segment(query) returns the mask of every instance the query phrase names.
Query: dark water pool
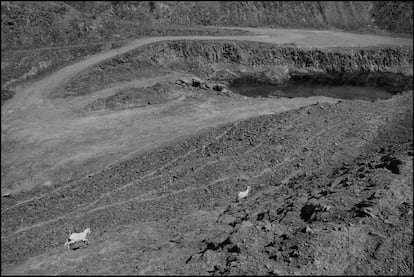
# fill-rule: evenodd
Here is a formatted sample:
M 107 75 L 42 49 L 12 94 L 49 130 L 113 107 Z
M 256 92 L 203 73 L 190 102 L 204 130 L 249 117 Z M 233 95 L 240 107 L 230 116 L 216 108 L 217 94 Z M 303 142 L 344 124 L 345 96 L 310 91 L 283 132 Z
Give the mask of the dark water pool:
M 302 75 L 292 76 L 289 81 L 281 85 L 274 85 L 256 80 L 250 77 L 245 77 L 234 80 L 229 86 L 232 91 L 248 97 L 286 97 L 290 98 L 297 97 L 323 96 L 344 99 L 359 99 L 364 100 L 387 99 L 393 95 L 402 91 L 412 89 L 412 77 L 405 77 L 394 73 L 395 76 L 389 75 L 355 74 L 353 75 L 339 75 L 334 76 L 320 75 Z

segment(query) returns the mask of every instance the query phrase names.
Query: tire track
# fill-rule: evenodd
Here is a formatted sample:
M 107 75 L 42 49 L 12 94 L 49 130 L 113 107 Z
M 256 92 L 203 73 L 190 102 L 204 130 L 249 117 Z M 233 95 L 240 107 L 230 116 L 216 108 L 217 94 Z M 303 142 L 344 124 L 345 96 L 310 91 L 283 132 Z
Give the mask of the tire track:
M 113 194 L 122 189 L 120 187 L 114 191 L 106 193 L 105 196 L 93 202 L 70 213 L 59 216 L 53 219 L 36 223 L 28 226 L 22 227 L 5 238 L 15 235 L 34 228 L 38 228 L 43 226 L 69 217 L 73 218 L 74 217 L 78 218 L 94 212 L 121 205 L 133 202 L 137 202 L 139 203 L 159 200 L 169 196 L 193 191 L 206 188 L 219 182 L 230 179 L 235 177 L 228 177 L 224 178 L 220 178 L 204 185 L 195 187 L 189 186 L 183 189 L 177 190 L 154 197 L 144 198 L 141 196 L 131 198 L 126 200 L 120 201 L 106 205 L 99 206 L 93 209 L 89 209 L 95 204 L 106 196 Z M 257 178 L 291 161 L 294 156 L 298 155 L 300 151 L 311 143 L 316 138 L 320 137 L 322 134 L 327 132 L 342 125 L 347 124 L 354 119 L 350 119 L 334 124 L 327 128 L 325 127 L 320 131 L 314 134 L 303 144 L 291 153 L 284 157 L 283 161 L 272 166 L 264 168 L 262 171 L 255 175 L 248 177 L 248 180 Z M 216 139 L 224 136 L 224 135 L 235 126 L 232 125 L 219 135 Z M 188 152 L 184 155 L 175 159 L 176 160 L 189 155 L 189 152 L 196 152 L 193 150 L 197 150 L 200 148 L 197 148 Z M 155 189 L 145 194 L 147 196 L 152 194 Z M 158 170 L 151 172 L 153 176 Z M 211 143 L 203 145 L 206 147 Z M 130 186 L 131 182 L 126 185 Z M 232 159 L 234 158 L 230 157 L 228 158 Z M 124 189 L 127 186 L 123 186 Z
M 172 191 L 172 192 L 153 197 L 144 197 L 140 196 L 121 201 L 106 205 L 99 206 L 93 209 L 87 211 L 83 213 L 80 213 L 81 210 L 85 210 L 90 207 L 86 207 L 80 210 L 77 210 L 68 214 L 63 215 L 50 220 L 39 222 L 38 223 L 20 228 L 8 236 L 2 237 L 2 239 L 6 239 L 10 237 L 32 229 L 41 227 L 69 217 L 74 218 L 79 218 L 98 211 L 117 206 L 120 206 L 131 202 L 140 203 L 155 201 L 160 200 L 164 198 L 182 193 L 191 192 L 198 190 L 204 189 L 217 183 L 225 181 L 235 177 L 223 177 L 215 180 L 211 182 L 201 186 L 193 187 L 189 186 L 183 189 L 177 190 Z M 153 194 L 153 191 L 157 190 L 153 190 L 147 194 L 147 196 Z
M 119 48 L 90 56 L 81 61 L 65 67 L 55 72 L 49 76 L 36 82 L 16 93 L 16 96 L 2 107 L 2 125 L 4 128 L 14 121 L 15 114 L 12 115 L 8 112 L 13 111 L 22 115 L 26 119 L 30 119 L 33 121 L 39 120 L 38 116 L 32 116 L 28 114 L 30 106 L 34 108 L 33 112 L 40 111 L 39 109 L 48 110 L 48 114 L 41 113 L 47 117 L 48 121 L 53 122 L 57 119 L 61 120 L 60 111 L 60 107 L 53 106 L 47 98 L 47 95 L 67 80 L 89 68 L 109 59 L 148 45 L 159 42 L 179 40 L 220 40 L 265 42 L 273 44 L 278 44 L 290 42 L 309 36 L 314 36 L 314 32 L 301 31 L 292 37 L 292 32 L 298 32 L 294 30 L 272 30 L 272 32 L 277 32 L 278 35 L 272 34 L 271 39 L 265 30 L 257 29 L 256 35 L 218 36 L 177 36 L 151 37 L 133 40 L 127 44 Z M 14 205 L 20 205 L 32 200 L 38 200 L 51 192 L 22 201 Z M 71 184 L 67 186 L 58 188 L 51 193 L 56 193 L 67 187 L 71 186 Z M 33 123 L 25 126 L 34 126 L 37 124 Z M 98 173 L 101 171 L 95 171 L 92 176 Z M 404 44 L 410 43 L 407 40 Z M 42 120 L 46 120 L 45 116 Z
M 88 209 L 106 197 L 118 192 L 146 179 L 146 178 L 150 178 L 159 172 L 178 161 L 185 158 L 194 153 L 200 150 L 200 148 L 196 147 L 183 155 L 175 158 L 166 164 L 161 167 L 154 170 L 137 179 L 122 186 L 114 190 L 100 195 L 98 199 L 90 203 L 85 206 L 80 207 L 74 211 L 68 214 L 63 215 L 51 220 L 46 222 L 52 222 L 58 220 L 63 219 L 74 214 L 81 212 Z M 228 132 L 237 125 L 239 121 L 232 124 L 217 136 L 215 137 L 213 142 L 209 142 L 201 146 L 201 150 L 202 152 L 207 147 L 224 136 Z M 30 200 L 26 200 L 19 203 L 11 207 L 1 210 L 2 214 L 7 211 L 11 209 L 31 201 L 39 200 L 43 197 L 39 196 L 34 199 Z M 43 196 L 49 196 L 58 192 L 64 188 L 62 187 L 51 193 L 42 195 Z M 78 182 L 91 175 L 87 175 L 82 178 Z M 24 227 L 23 230 L 30 229 L 30 227 Z M 70 184 L 65 187 L 69 187 L 74 184 Z M 34 224 L 35 227 L 38 224 Z
M 146 178 L 153 176 L 157 172 L 162 170 L 181 159 L 185 158 L 200 149 L 196 148 L 189 151 L 185 154 L 175 158 L 166 164 L 161 167 L 154 170 L 146 174 L 141 177 L 130 182 L 123 186 L 116 189 L 116 191 L 124 189 L 134 185 L 137 181 L 141 181 Z M 47 193 L 27 199 L 18 202 L 12 206 L 2 209 L 1 213 L 5 212 L 9 210 L 17 207 L 29 202 L 39 200 L 45 197 L 50 196 L 72 186 L 77 186 L 71 182 Z M 92 173 L 86 175 L 74 182 L 78 183 L 85 180 L 85 179 L 96 175 L 105 172 L 106 170 L 110 170 L 110 166 L 116 165 L 116 162 L 112 162 L 111 164 L 107 165 L 104 169 L 100 169 Z M 230 130 L 238 124 L 240 120 L 236 121 L 222 133 L 215 138 L 215 140 L 218 140 L 226 134 Z M 129 154 L 117 160 L 118 164 L 127 161 L 122 159 L 128 156 L 132 156 Z M 210 142 L 202 146 L 202 151 L 214 142 Z M 136 152 L 139 152 L 149 147 L 146 145 Z M 179 135 L 170 139 L 174 140 L 183 137 Z M 109 195 L 112 193 L 111 192 L 105 193 Z
M 190 155 L 200 150 L 199 148 L 195 148 L 195 149 L 189 151 L 185 154 L 178 157 L 172 160 L 163 166 L 145 175 L 126 184 L 116 189 L 100 195 L 98 199 L 91 203 L 77 210 L 79 212 L 83 210 L 87 209 L 91 207 L 106 197 L 107 197 L 122 190 L 126 189 L 134 185 L 138 182 L 143 182 L 145 178 L 150 178 L 156 174 L 158 172 L 163 170 L 174 163 L 189 156 Z M 230 127 L 225 129 L 224 132 L 214 138 L 215 141 L 218 140 L 225 135 L 228 131 L 232 129 L 236 125 L 231 125 Z M 209 145 L 213 143 L 214 142 L 210 142 L 205 145 L 202 146 L 202 151 Z

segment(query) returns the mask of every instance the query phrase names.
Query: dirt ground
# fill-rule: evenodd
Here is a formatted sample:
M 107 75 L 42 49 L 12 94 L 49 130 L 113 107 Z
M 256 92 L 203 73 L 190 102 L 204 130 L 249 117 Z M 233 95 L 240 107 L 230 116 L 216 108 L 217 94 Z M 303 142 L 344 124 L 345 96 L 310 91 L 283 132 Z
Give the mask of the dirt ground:
M 285 103 L 275 103 L 279 109 L 273 109 L 270 101 L 256 101 L 259 106 L 266 105 L 268 109 L 255 109 L 253 100 L 235 102 L 231 99 L 219 101 L 220 105 L 212 107 L 209 101 L 203 103 L 200 107 L 192 105 L 180 105 L 181 101 L 169 103 L 165 106 L 155 106 L 144 109 L 112 112 L 101 114 L 79 114 L 78 110 L 81 104 L 95 99 L 100 93 L 90 94 L 87 98 L 76 97 L 55 103 L 48 96 L 68 80 L 85 70 L 106 60 L 139 47 L 158 41 L 184 39 L 204 40 L 217 39 L 257 41 L 278 44 L 295 43 L 302 47 L 376 46 L 381 45 L 412 45 L 412 40 L 391 38 L 381 36 L 352 34 L 342 32 L 283 29 L 256 29 L 256 35 L 246 36 L 224 36 L 218 37 L 206 36 L 158 37 L 137 39 L 120 48 L 108 50 L 88 57 L 81 61 L 65 67 L 38 81 L 17 87 L 15 96 L 2 106 L 2 173 L 1 188 L 8 191 L 19 191 L 26 188 L 32 188 L 39 185 L 65 181 L 85 172 L 85 169 L 91 169 L 92 172 L 136 149 L 143 149 L 158 142 L 164 142 L 168 138 L 187 135 L 206 127 L 215 126 L 219 123 L 224 123 L 230 114 L 238 119 L 294 108 L 326 99 L 297 99 L 291 108 Z M 138 76 L 134 82 L 135 87 L 146 87 L 149 79 L 160 77 L 159 81 L 172 80 L 171 76 L 181 77 L 189 75 L 169 71 L 169 77 L 162 72 L 152 71 L 149 76 Z M 113 83 L 104 89 L 120 86 L 131 85 L 123 83 Z M 171 121 L 176 123 L 179 129 L 162 128 L 162 126 L 171 126 Z M 194 110 L 190 115 L 176 110 Z M 149 124 L 145 119 L 154 119 L 157 123 Z M 175 117 L 164 117 L 165 113 L 175 114 Z M 137 115 L 143 121 L 135 121 Z M 249 113 L 243 106 L 249 106 Z M 205 124 L 206 119 L 213 124 Z M 85 164 L 84 160 L 88 161 L 89 165 Z
M 39 81 L 19 87 L 15 96 L 2 106 L 2 208 L 2 274 L 153 274 L 246 275 L 347 274 L 409 275 L 413 273 L 412 189 L 413 179 L 413 99 L 411 90 L 388 100 L 368 101 L 335 99 L 326 97 L 265 99 L 208 93 L 176 87 L 172 97 L 150 105 L 147 98 L 135 100 L 139 108 L 81 110 L 98 98 L 114 96 L 121 89 L 141 89 L 160 83 L 174 83 L 178 79 L 192 75 L 175 72 L 154 76 L 143 76 L 127 83 L 114 83 L 93 94 L 63 99 L 51 99 L 50 95 L 78 73 L 111 58 L 152 42 L 175 39 L 180 37 L 141 38 L 120 48 L 103 52 L 66 67 Z M 230 39 L 268 42 L 278 44 L 293 43 L 302 47 L 347 46 L 412 45 L 412 40 L 326 31 L 259 29 L 257 35 Z M 66 252 L 63 246 L 69 231 L 79 232 L 90 227 L 89 246 L 81 243 Z M 251 194 L 240 202 L 236 201 L 237 192 L 245 189 L 249 184 L 252 188 Z M 192 37 L 192 39 L 229 39 L 225 37 Z

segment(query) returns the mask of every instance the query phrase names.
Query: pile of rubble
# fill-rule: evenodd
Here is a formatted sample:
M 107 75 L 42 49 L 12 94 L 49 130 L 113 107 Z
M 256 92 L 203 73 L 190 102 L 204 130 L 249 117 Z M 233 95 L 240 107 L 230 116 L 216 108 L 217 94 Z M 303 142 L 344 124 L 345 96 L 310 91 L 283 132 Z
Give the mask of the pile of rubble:
M 211 89 L 216 91 L 223 95 L 230 96 L 233 94 L 228 88 L 225 84 L 211 82 L 195 77 L 191 77 L 187 78 L 181 78 L 176 81 L 176 84 L 183 86 L 187 86 L 204 89 L 207 90 L 207 89 Z

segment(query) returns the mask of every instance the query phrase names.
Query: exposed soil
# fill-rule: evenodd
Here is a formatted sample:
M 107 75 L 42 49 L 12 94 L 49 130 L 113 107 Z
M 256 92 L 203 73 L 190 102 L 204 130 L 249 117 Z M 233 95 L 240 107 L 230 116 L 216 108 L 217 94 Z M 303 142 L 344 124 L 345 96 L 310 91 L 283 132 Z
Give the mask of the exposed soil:
M 354 78 L 357 82 L 366 81 L 365 85 L 376 84 L 386 86 L 386 82 L 380 83 L 380 79 L 393 80 L 393 75 L 387 73 L 370 76 L 369 72 L 386 72 L 411 65 L 413 60 L 411 46 L 394 46 L 374 47 L 370 46 L 357 48 L 333 47 L 322 49 L 317 49 L 300 46 L 283 46 L 269 43 L 245 41 L 250 40 L 269 41 L 260 37 L 233 37 L 231 41 L 225 41 L 226 37 L 222 37 L 223 41 L 211 41 L 203 40 L 201 36 L 199 40 L 180 40 L 155 43 L 124 54 L 93 67 L 65 83 L 64 88 L 54 95 L 58 97 L 64 97 L 68 95 L 84 95 L 101 90 L 110 83 L 129 81 L 146 72 L 161 68 L 175 72 L 192 73 L 212 80 L 230 82 L 240 77 L 251 77 L 262 81 L 279 83 L 293 72 L 300 70 L 303 73 L 310 72 L 312 76 L 317 71 L 316 78 L 328 79 L 331 75 L 323 76 L 323 72 L 346 76 L 352 76 L 368 75 L 368 79 Z M 402 76 L 398 79 L 404 83 L 400 89 L 409 89 L 410 78 Z M 228 73 L 220 76 L 223 71 Z M 352 84 L 352 79 L 347 82 Z
M 412 91 L 391 99 L 373 102 L 357 101 L 345 101 L 335 104 L 320 104 L 276 115 L 263 116 L 223 126 L 137 156 L 129 160 L 110 167 L 92 176 L 47 189 L 35 199 L 32 193 L 2 199 L 2 261 L 5 274 L 9 265 L 26 262 L 13 271 L 34 274 L 134 273 L 139 274 L 298 274 L 413 274 L 412 256 L 412 178 L 413 128 Z M 80 231 L 87 227 L 91 227 L 90 246 L 76 249 L 76 261 L 71 251 L 64 252 L 63 243 L 69 230 Z M 252 193 L 243 201 L 235 202 L 237 192 L 245 189 L 247 185 L 252 186 Z
M 10 49 L 2 51 L 2 72 L 1 77 L 2 89 L 2 104 L 14 96 L 8 92 L 13 92 L 17 86 L 26 82 L 39 80 L 49 74 L 75 62 L 80 61 L 85 58 L 101 52 L 119 48 L 132 42 L 129 38 L 123 40 L 113 40 L 71 45 L 58 46 L 24 50 L 10 51 Z M 198 34 L 209 33 L 215 34 L 214 29 L 199 29 Z M 232 30 L 221 29 L 217 29 L 217 33 L 227 34 L 231 34 Z M 234 33 L 248 33 L 248 31 L 238 31 Z
M 103 40 L 133 38 L 140 36 L 175 35 L 223 35 L 219 30 L 204 31 L 192 26 L 221 26 L 331 29 L 336 28 L 351 31 L 380 32 L 389 31 L 411 35 L 413 30 L 412 13 L 414 9 L 411 1 L 393 1 L 389 2 L 373 1 L 309 1 L 305 2 L 289 1 L 252 1 L 248 2 L 228 1 L 187 1 L 183 2 L 159 1 L 137 1 L 111 2 L 95 1 L 91 2 L 73 1 L 55 1 L 46 3 L 22 1 L 2 1 L 1 40 L 2 49 L 16 49 L 42 47 Z
M 164 104 L 170 102 L 179 100 L 181 98 L 185 98 L 193 103 L 198 102 L 206 101 L 209 95 L 208 91 L 185 87 L 169 82 L 159 82 L 154 85 L 147 87 L 139 87 L 135 88 L 133 87 L 119 90 L 111 96 L 99 98 L 85 106 L 84 109 L 88 111 L 126 109 L 144 107 L 152 105 Z M 211 95 L 214 91 L 209 91 Z
M 116 40 L 134 39 L 142 37 L 152 36 L 181 35 L 228 35 L 235 34 L 239 35 L 249 33 L 243 30 L 219 29 L 212 28 L 208 29 L 188 24 L 186 26 L 174 24 L 153 24 L 142 18 L 142 14 L 137 17 L 134 21 L 113 17 L 104 13 L 92 16 L 83 8 L 78 9 L 62 1 L 54 1 L 46 3 L 36 2 L 27 2 L 1 1 L 2 15 L 1 29 L 2 39 L 1 44 L 2 50 L 16 50 L 46 47 L 66 46 L 74 44 L 86 44 Z
M 103 44 L 103 43 L 80 46 L 56 48 L 49 48 L 34 50 L 12 51 L 2 51 L 2 87 L 9 87 L 18 83 L 20 83 L 34 80 L 35 78 L 44 77 L 47 73 L 51 73 L 59 68 L 84 58 L 89 55 L 95 54 L 102 51 L 107 47 L 108 49 L 112 49 L 112 43 Z
M 212 82 L 221 83 L 222 77 L 227 80 L 249 73 L 260 73 L 272 79 L 284 78 L 292 65 L 306 71 L 315 70 L 321 55 L 334 60 L 330 67 L 341 69 L 344 65 L 352 71 L 353 65 L 375 70 L 412 71 L 410 64 L 412 60 L 412 50 L 406 46 L 412 45 L 412 40 L 325 31 L 283 30 L 256 29 L 254 36 L 236 36 L 212 37 L 208 36 L 190 37 L 159 37 L 138 39 L 121 47 L 90 56 L 81 61 L 66 67 L 37 82 L 18 88 L 19 92 L 2 107 L 2 187 L 12 191 L 32 188 L 43 184 L 60 183 L 85 174 L 85 169 L 92 172 L 123 157 L 163 143 L 168 140 L 199 131 L 210 126 L 254 116 L 288 110 L 317 102 L 338 101 L 326 98 L 300 99 L 293 101 L 246 101 L 238 98 L 220 97 L 205 101 L 191 103 L 182 97 L 166 105 L 152 105 L 143 109 L 134 109 L 98 115 L 91 115 L 79 111 L 97 98 L 108 97 L 117 92 L 117 88 L 140 87 L 151 86 L 168 76 L 189 76 L 197 72 Z M 331 47 L 356 45 L 365 46 L 365 53 L 360 49 L 355 52 L 350 48 L 340 49 Z M 286 43 L 297 43 L 300 47 L 288 46 L 286 51 L 282 46 Z M 197 61 L 191 66 L 195 54 L 206 58 Z M 366 63 L 353 63 L 352 58 L 363 58 Z M 293 62 L 289 51 L 296 53 L 298 60 Z M 278 64 L 278 57 L 285 59 L 286 65 Z M 266 64 L 269 55 L 273 55 L 272 64 Z M 304 46 L 318 47 L 320 51 L 310 49 Z M 58 89 L 62 84 L 71 90 Z M 249 63 L 252 59 L 257 60 L 256 64 Z M 300 68 L 310 62 L 310 67 Z M 248 54 L 251 49 L 259 52 Z M 159 120 L 168 115 L 174 116 Z M 169 43 L 164 40 L 176 40 Z M 51 99 L 50 95 L 59 97 Z M 216 55 L 218 63 L 214 62 Z M 67 96 L 61 99 L 59 95 Z M 137 121 L 137 116 L 143 120 Z
M 413 131 L 412 40 L 408 39 L 312 30 L 256 29 L 255 35 L 237 36 L 148 37 L 127 42 L 115 49 L 108 49 L 67 65 L 43 78 L 14 88 L 16 94 L 2 105 L 2 129 L 1 182 L 2 274 L 80 274 L 267 275 L 386 275 L 411 275 L 413 271 Z M 250 77 L 276 86 L 295 76 L 309 76 L 310 80 L 348 81 L 362 73 L 367 74 L 364 85 L 381 83 L 393 96 L 389 99 L 347 100 L 322 96 L 286 98 L 248 98 L 230 91 L 229 86 L 234 79 Z M 77 243 L 68 250 L 63 249 L 69 232 L 79 232 L 90 227 L 89 244 Z M 237 193 L 251 186 L 252 190 L 244 200 L 236 201 Z

